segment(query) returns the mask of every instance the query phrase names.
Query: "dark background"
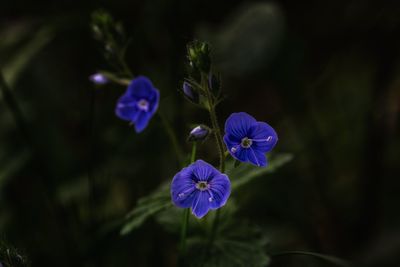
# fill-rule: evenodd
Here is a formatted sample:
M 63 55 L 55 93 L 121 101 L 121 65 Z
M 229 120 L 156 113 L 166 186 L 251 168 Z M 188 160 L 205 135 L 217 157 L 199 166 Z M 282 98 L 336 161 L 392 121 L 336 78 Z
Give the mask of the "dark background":
M 210 41 L 216 70 L 221 72 L 226 99 L 218 108 L 221 125 L 231 112 L 244 111 L 272 125 L 279 134 L 279 142 L 274 151 L 293 153 L 294 159 L 272 175 L 256 180 L 240 193 L 241 207 L 238 215 L 260 225 L 267 235 L 274 250 L 304 250 L 329 254 L 353 261 L 358 266 L 400 266 L 400 188 L 399 173 L 400 49 L 400 5 L 393 1 L 211 1 L 156 0 L 152 1 L 42 1 L 2 0 L 0 12 L 0 68 L 23 115 L 23 124 L 15 120 L 4 94 L 0 99 L 0 236 L 28 256 L 33 266 L 174 266 L 177 236 L 170 234 L 151 219 L 140 229 L 120 238 L 118 223 L 133 207 L 139 197 L 145 196 L 162 182 L 170 179 L 180 169 L 160 119 L 156 116 L 141 135 L 114 115 L 115 102 L 125 89 L 117 85 L 109 85 L 96 89 L 87 79 L 96 70 L 109 68 L 89 28 L 91 13 L 98 8 L 104 8 L 122 22 L 132 39 L 126 60 L 134 73 L 149 76 L 161 93 L 160 111 L 170 120 L 178 134 L 185 152 L 190 152 L 190 145 L 184 141 L 192 123 L 209 123 L 206 113 L 191 106 L 177 93 L 185 74 L 185 45 L 195 38 Z M 280 257 L 273 260 L 271 266 L 330 266 L 305 257 Z M 217 160 L 212 143 L 200 148 L 199 155 L 216 164 Z M 89 197 L 88 173 L 95 181 L 94 195 Z

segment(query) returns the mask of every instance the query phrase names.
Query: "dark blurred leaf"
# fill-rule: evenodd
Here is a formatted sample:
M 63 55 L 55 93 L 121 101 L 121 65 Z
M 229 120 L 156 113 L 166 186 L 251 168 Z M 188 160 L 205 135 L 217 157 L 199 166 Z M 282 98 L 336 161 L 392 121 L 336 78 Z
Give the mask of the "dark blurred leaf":
M 46 46 L 52 39 L 54 35 L 54 31 L 52 26 L 44 26 L 40 29 L 39 29 L 33 38 L 25 43 L 13 56 L 8 62 L 8 63 L 3 66 L 3 70 L 4 76 L 6 80 L 10 86 L 12 88 L 15 81 L 17 80 L 18 76 L 21 72 L 38 52 Z
M 244 266 L 261 267 L 269 265 L 270 260 L 269 256 L 265 253 L 265 247 L 267 243 L 267 239 L 257 227 L 244 223 L 232 222 L 224 228 L 216 237 L 214 245 L 210 248 L 209 241 L 206 235 L 193 237 L 188 239 L 188 244 L 189 248 L 187 257 L 189 266 L 196 267 L 204 266 L 213 267 L 220 266 L 239 267 Z
M 268 3 L 258 3 L 240 7 L 231 17 L 219 31 L 213 33 L 210 38 L 212 41 L 216 64 L 220 66 L 224 73 L 228 73 L 241 76 L 256 71 L 261 68 L 274 57 L 278 48 L 283 34 L 284 26 L 284 18 L 281 9 L 276 4 Z
M 257 167 L 250 164 L 241 164 L 235 168 L 235 160 L 231 159 L 232 160 L 227 161 L 226 168 L 227 169 L 226 174 L 231 178 L 232 191 L 250 182 L 254 179 L 261 176 L 269 173 L 273 173 L 277 169 L 292 160 L 293 157 L 292 154 L 286 153 L 281 153 L 283 154 L 278 154 L 273 157 L 269 162 L 268 166 L 264 168 Z
M 30 154 L 26 151 L 22 152 L 16 156 L 7 156 L 7 160 L 4 160 L 4 158 L 1 159 L 3 163 L 1 164 L 0 165 L 0 187 L 6 183 L 16 172 L 23 168 L 25 164 L 26 164 L 30 157 Z
M 169 190 L 169 182 L 161 186 L 158 190 L 146 197 L 139 199 L 137 204 L 135 208 L 127 215 L 127 222 L 123 226 L 121 230 L 121 235 L 125 235 L 129 233 L 133 230 L 141 226 L 145 220 L 161 211 L 172 207 Z

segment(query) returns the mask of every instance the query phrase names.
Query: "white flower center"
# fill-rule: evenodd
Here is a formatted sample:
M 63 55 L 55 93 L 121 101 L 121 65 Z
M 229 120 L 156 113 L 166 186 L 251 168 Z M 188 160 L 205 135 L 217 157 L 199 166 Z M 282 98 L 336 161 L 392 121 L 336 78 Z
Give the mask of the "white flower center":
M 252 144 L 252 140 L 247 137 L 246 137 L 242 139 L 241 142 L 241 146 L 244 148 L 249 148 Z
M 148 111 L 149 107 L 149 104 L 147 100 L 143 99 L 141 99 L 141 100 L 137 102 L 137 106 L 140 110 L 144 111 Z
M 204 191 L 209 189 L 209 186 L 207 182 L 203 181 L 200 181 L 196 183 L 196 188 L 200 190 L 200 191 Z

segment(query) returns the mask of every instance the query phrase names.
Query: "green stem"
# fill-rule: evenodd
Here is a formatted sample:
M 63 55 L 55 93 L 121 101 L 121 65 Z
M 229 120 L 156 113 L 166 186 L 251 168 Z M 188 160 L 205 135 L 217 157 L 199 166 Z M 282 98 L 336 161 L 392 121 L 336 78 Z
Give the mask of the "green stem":
M 349 267 L 352 265 L 346 261 L 343 260 L 333 256 L 327 255 L 322 254 L 318 253 L 303 251 L 285 251 L 283 252 L 276 253 L 270 256 L 273 256 L 271 257 L 281 256 L 292 255 L 296 255 L 311 256 L 330 263 L 334 264 L 338 266 L 345 267 Z
M 183 213 L 182 224 L 181 233 L 180 250 L 178 266 L 185 266 L 185 262 L 186 246 L 186 241 L 187 231 L 189 220 L 190 209 L 188 208 L 186 209 L 185 209 Z
M 186 210 L 185 208 L 183 215 L 181 232 L 180 251 L 179 266 L 185 266 L 184 261 L 185 256 L 186 252 L 186 242 L 187 230 L 189 222 L 189 213 L 190 209 L 188 207 Z M 197 142 L 193 142 L 191 157 L 191 163 L 195 162 L 197 146 Z
M 117 84 L 124 86 L 128 86 L 131 82 L 131 80 L 135 78 L 134 77 L 132 74 L 132 79 L 130 79 L 120 78 L 114 74 L 110 72 L 104 71 L 99 71 L 99 73 L 103 75 L 109 80 Z
M 221 172 L 225 172 L 225 157 L 223 141 L 216 113 L 214 99 L 210 91 L 208 86 L 207 79 L 202 74 L 202 86 L 205 92 L 208 101 L 209 107 L 210 121 L 211 119 L 212 126 L 218 149 L 219 155 L 220 164 L 219 168 Z
M 197 143 L 195 140 L 193 143 L 192 149 L 191 160 L 191 161 L 189 162 L 194 163 L 196 157 Z
M 166 132 L 170 140 L 176 155 L 179 163 L 183 168 L 182 152 L 179 145 L 178 139 L 172 127 L 169 122 L 165 116 L 162 112 L 157 112 L 160 118 Z
M 221 132 L 218 121 L 215 108 L 216 104 L 213 96 L 208 85 L 207 78 L 202 75 L 201 83 L 207 97 L 209 106 L 209 110 L 210 118 L 214 132 L 214 134 L 218 148 L 220 164 L 219 168 L 222 173 L 225 171 L 225 151 L 222 137 Z M 217 232 L 220 219 L 220 209 L 217 209 L 214 219 L 211 230 L 211 234 L 209 244 L 209 248 L 213 245 Z
M 7 104 L 17 126 L 20 132 L 25 140 L 28 144 L 30 146 L 32 145 L 31 141 L 32 141 L 29 134 L 27 126 L 26 121 L 20 108 L 9 87 L 0 69 L 0 89 L 3 95 L 4 100 L 6 104 Z

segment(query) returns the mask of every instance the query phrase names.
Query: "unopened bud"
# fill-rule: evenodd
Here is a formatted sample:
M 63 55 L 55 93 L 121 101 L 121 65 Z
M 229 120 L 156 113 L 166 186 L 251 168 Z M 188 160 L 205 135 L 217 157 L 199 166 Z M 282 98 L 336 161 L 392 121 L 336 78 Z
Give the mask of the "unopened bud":
M 199 95 L 196 91 L 191 85 L 189 82 L 184 81 L 182 88 L 184 95 L 188 100 L 196 104 L 200 103 L 199 102 Z
M 95 84 L 100 85 L 102 85 L 108 83 L 109 80 L 102 74 L 100 73 L 96 73 L 92 75 L 89 78 L 89 80 Z
M 200 125 L 191 130 L 191 131 L 188 138 L 189 141 L 201 141 L 207 138 L 211 131 L 212 130 L 208 127 L 204 125 Z

